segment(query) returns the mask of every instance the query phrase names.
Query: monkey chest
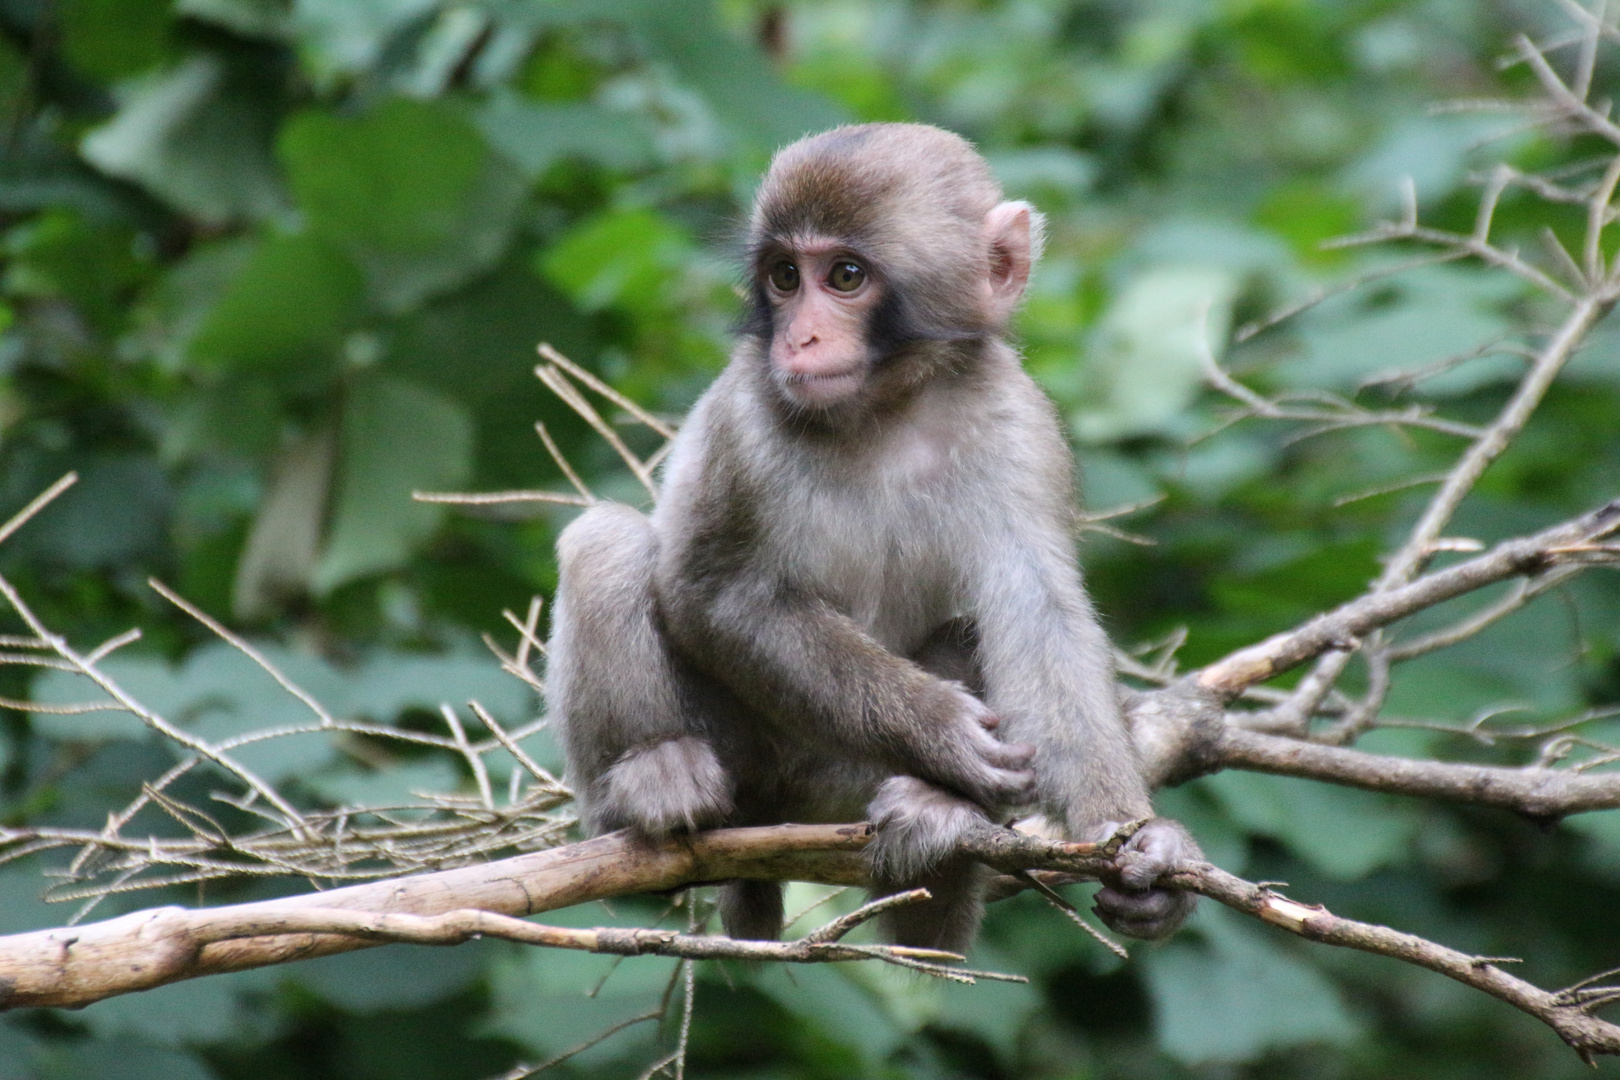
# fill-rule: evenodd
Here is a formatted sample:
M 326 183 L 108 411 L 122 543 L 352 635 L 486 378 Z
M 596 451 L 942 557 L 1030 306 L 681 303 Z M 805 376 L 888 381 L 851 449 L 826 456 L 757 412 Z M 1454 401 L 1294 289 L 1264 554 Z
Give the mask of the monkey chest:
M 938 625 L 962 613 L 960 556 L 969 546 L 955 503 L 936 490 L 898 490 L 842 486 L 812 493 L 796 513 L 786 518 L 775 540 L 779 564 L 792 584 L 844 613 L 890 650 L 908 652 Z

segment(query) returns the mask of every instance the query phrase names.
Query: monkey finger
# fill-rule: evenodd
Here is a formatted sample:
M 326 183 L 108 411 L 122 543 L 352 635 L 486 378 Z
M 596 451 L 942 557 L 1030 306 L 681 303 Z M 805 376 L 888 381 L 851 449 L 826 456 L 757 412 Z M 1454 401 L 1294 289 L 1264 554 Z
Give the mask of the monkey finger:
M 984 756 L 999 768 L 1018 771 L 1027 770 L 1035 755 L 1036 749 L 1031 743 L 998 743 L 987 749 Z
M 1029 770 L 997 770 L 997 778 L 998 782 L 990 800 L 992 805 L 1007 807 L 1025 806 L 1033 802 L 1036 795 L 1036 785 L 1035 774 Z

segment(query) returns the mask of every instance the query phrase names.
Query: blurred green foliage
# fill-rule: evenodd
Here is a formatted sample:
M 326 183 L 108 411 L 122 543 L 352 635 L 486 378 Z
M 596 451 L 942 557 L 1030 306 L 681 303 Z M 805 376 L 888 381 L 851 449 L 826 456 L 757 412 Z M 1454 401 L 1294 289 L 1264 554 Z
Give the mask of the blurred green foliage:
M 0 550 L 0 566 L 54 626 L 85 642 L 141 625 L 120 675 L 212 734 L 273 723 L 286 700 L 144 587 L 149 574 L 267 640 L 332 707 L 411 724 L 436 700 L 478 694 L 502 716 L 536 707 L 476 653 L 476 635 L 553 583 L 552 538 L 564 515 L 491 522 L 409 502 L 410 490 L 561 485 L 531 430 L 542 419 L 599 490 L 636 497 L 610 453 L 531 376 L 534 344 L 545 339 L 654 409 L 678 414 L 720 367 L 737 307 L 728 238 L 773 147 L 841 120 L 920 119 L 958 129 L 979 143 L 1013 196 L 1034 199 L 1049 217 L 1049 250 L 1018 328 L 1031 366 L 1072 422 L 1092 508 L 1161 500 L 1123 523 L 1156 546 L 1088 539 L 1087 571 L 1118 641 L 1129 645 L 1189 627 L 1184 661 L 1202 663 L 1357 593 L 1427 488 L 1340 500 L 1446 466 L 1457 445 L 1443 436 L 1359 429 L 1305 441 L 1251 423 L 1194 443 L 1221 415 L 1201 381 L 1197 341 L 1395 256 L 1318 247 L 1395 209 L 1399 177 L 1414 178 L 1426 218 L 1467 231 L 1473 217 L 1470 169 L 1496 155 L 1547 167 L 1584 150 L 1511 133 L 1501 117 L 1430 112 L 1429 103 L 1524 84 L 1492 65 L 1515 31 L 1559 28 L 1557 4 L 1522 0 L 443 0 L 0 0 L 0 510 L 9 513 L 71 467 L 83 482 Z M 1028 895 L 998 905 L 975 962 L 1032 976 L 1031 986 L 941 987 L 864 968 L 705 972 L 699 980 L 691 1075 L 724 1077 L 1571 1077 L 1589 1074 L 1549 1031 L 1495 1001 L 1390 961 L 1307 948 L 1205 903 L 1190 931 L 1121 965 Z M 61 1014 L 12 1014 L 0 1021 L 0 1076 L 21 1080 L 274 1080 L 304 1078 L 470 1080 L 555 1053 L 658 1000 L 668 965 L 483 946 L 453 950 L 387 949 L 185 984 Z M 1486 954 L 1524 956 L 1526 977 L 1555 986 L 1620 962 L 1620 814 L 1588 815 L 1549 832 L 1514 819 L 1275 778 L 1226 773 L 1162 796 L 1229 870 L 1292 883 L 1294 895 Z M 1324 305 L 1227 357 L 1260 388 L 1355 391 L 1371 373 L 1431 362 L 1534 325 L 1539 310 L 1514 280 L 1458 264 L 1415 272 Z M 1454 723 L 1508 705 L 1541 722 L 1620 697 L 1620 580 L 1593 573 L 1473 641 L 1403 668 L 1389 712 Z M 1455 531 L 1487 541 L 1537 527 L 1614 496 L 1620 483 L 1620 340 L 1605 326 L 1459 518 Z M 95 824 L 174 760 L 127 718 L 11 715 L 0 730 L 0 815 L 8 822 Z M 256 764 L 335 801 L 408 788 L 437 766 L 400 760 L 380 772 L 296 752 Z M 1453 416 L 1478 421 L 1499 407 L 1518 368 L 1511 356 L 1457 367 L 1421 387 Z M 39 865 L 0 867 L 0 932 L 62 923 L 72 906 L 41 906 Z M 634 1075 L 658 1053 L 644 1024 L 558 1070 L 579 1077 Z M 1428 732 L 1386 729 L 1367 740 L 1376 750 L 1514 760 L 1515 751 Z M 1579 220 L 1510 194 L 1497 217 L 1506 234 L 1578 230 Z M 658 907 L 629 903 L 557 916 L 587 925 L 650 918 Z M 46 701 L 73 695 L 52 672 L 31 688 Z M 31 689 L 7 668 L 6 696 Z

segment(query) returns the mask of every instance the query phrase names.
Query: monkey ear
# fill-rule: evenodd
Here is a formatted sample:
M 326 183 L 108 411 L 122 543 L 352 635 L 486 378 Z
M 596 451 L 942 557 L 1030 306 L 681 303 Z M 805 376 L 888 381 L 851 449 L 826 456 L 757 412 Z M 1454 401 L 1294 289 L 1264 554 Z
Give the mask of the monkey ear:
M 998 324 L 1005 323 L 1023 296 L 1034 260 L 1038 259 L 1043 238 L 1044 218 L 1025 201 L 1009 201 L 997 205 L 986 216 L 985 229 L 990 251 L 990 266 L 986 281 L 989 315 Z

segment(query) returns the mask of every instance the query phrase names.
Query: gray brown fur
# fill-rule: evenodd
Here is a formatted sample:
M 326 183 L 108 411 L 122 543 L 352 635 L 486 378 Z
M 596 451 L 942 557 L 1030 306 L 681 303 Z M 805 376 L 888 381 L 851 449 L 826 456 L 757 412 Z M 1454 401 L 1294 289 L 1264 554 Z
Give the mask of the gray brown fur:
M 859 400 L 819 412 L 800 408 L 782 394 L 768 359 L 772 319 L 761 298 L 728 366 L 686 419 L 668 460 L 660 502 L 650 519 L 621 506 L 591 508 L 563 532 L 548 681 L 585 823 L 594 833 L 628 826 L 652 835 L 708 826 L 873 819 L 879 830 L 871 852 L 880 892 L 927 884 L 937 899 L 891 919 L 889 932 L 904 943 L 963 948 L 979 922 L 983 875 L 949 856 L 962 830 L 1033 805 L 1075 838 L 1153 812 L 1119 707 L 1109 645 L 1082 585 L 1074 554 L 1071 458 L 1054 408 L 1025 372 L 981 292 L 992 259 L 983 224 L 1002 196 L 982 158 L 960 137 L 918 124 L 839 128 L 782 150 L 764 182 L 750 223 L 756 284 L 766 258 L 809 236 L 836 237 L 861 257 L 882 286 Z M 1197 848 L 1174 822 L 1157 821 L 1132 838 L 1132 874 L 1098 900 L 1105 919 L 1125 931 L 1157 937 L 1182 922 L 1192 899 L 1150 887 L 1160 872 Z M 732 934 L 767 937 L 780 933 L 780 889 L 767 883 L 735 883 L 722 892 L 722 914 Z

